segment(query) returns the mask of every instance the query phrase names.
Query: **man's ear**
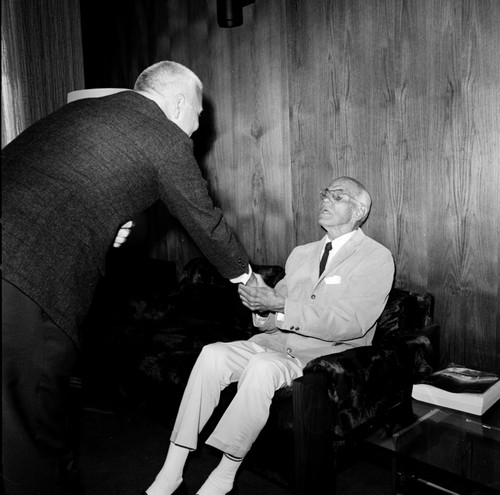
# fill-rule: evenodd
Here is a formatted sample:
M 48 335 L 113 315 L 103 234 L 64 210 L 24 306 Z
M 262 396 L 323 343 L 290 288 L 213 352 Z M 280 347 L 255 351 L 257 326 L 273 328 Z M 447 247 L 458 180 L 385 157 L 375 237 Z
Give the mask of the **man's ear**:
M 185 104 L 185 96 L 181 93 L 179 93 L 175 96 L 174 101 L 174 106 L 173 111 L 174 109 L 174 119 L 178 119 L 180 115 L 180 113 Z
M 357 209 L 356 216 L 358 219 L 358 220 L 364 217 L 366 213 L 366 207 L 362 206 L 361 206 Z

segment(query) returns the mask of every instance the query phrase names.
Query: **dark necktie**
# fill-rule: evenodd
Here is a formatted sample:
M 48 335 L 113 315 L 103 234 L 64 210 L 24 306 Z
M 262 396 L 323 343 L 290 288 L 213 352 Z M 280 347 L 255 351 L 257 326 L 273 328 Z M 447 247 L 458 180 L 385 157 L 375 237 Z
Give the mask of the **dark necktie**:
M 326 266 L 330 250 L 332 249 L 332 243 L 328 242 L 325 246 L 324 252 L 320 262 L 319 273 L 320 278 Z

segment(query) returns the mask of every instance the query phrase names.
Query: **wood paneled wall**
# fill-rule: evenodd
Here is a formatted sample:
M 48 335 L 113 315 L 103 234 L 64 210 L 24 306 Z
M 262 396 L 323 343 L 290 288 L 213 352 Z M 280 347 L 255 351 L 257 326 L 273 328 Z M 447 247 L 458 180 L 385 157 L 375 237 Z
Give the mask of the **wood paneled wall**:
M 192 68 L 205 83 L 206 99 L 202 127 L 195 137 L 196 151 L 215 198 L 255 263 L 283 263 L 294 245 L 317 239 L 322 233 L 317 224 L 318 190 L 336 176 L 348 174 L 362 181 L 373 196 L 374 208 L 364 230 L 392 250 L 397 264 L 397 286 L 433 292 L 436 298 L 435 316 L 442 328 L 442 360 L 500 371 L 500 199 L 500 29 L 500 1 L 494 0 L 259 0 L 244 9 L 244 26 L 223 30 L 216 25 L 216 0 L 126 0 L 106 3 L 115 9 L 106 13 L 99 3 L 81 0 L 87 86 L 130 86 L 143 67 L 161 59 L 174 59 Z M 153 248 L 154 255 L 176 260 L 180 266 L 197 252 L 185 232 L 173 227 Z M 150 217 L 160 221 L 167 215 L 160 208 Z
M 82 88 L 84 82 L 79 0 L 2 0 L 2 121 L 1 142 L 3 147 L 28 126 L 66 103 L 68 92 Z

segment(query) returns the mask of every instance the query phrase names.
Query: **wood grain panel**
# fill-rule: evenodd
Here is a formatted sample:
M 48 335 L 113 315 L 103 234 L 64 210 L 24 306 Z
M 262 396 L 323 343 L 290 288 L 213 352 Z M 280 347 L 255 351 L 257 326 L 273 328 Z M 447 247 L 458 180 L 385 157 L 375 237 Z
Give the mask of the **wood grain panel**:
M 28 0 L 4 0 L 2 4 L 2 148 L 28 126 L 66 103 L 67 93 L 74 90 L 83 88 L 83 67 L 79 4 L 78 0 L 48 0 L 44 2 L 32 2 Z
M 370 86 L 370 138 L 367 142 L 366 156 L 374 159 L 369 158 L 364 167 L 367 172 L 367 185 L 373 193 L 374 208 L 366 230 L 387 245 L 393 253 L 397 268 L 396 283 L 400 286 L 426 286 L 427 263 L 426 252 L 426 239 L 422 232 L 426 214 L 426 203 L 421 193 L 425 190 L 427 165 L 424 160 L 422 142 L 425 135 L 424 113 L 425 103 L 425 82 L 413 77 L 425 62 L 423 39 L 419 24 L 424 17 L 419 17 L 418 4 L 414 2 L 387 2 L 372 11 L 373 34 L 366 49 L 372 64 L 370 68 L 371 79 Z
M 253 261 L 260 263 L 283 263 L 293 244 L 294 231 L 291 210 L 291 181 L 285 182 L 282 177 L 289 177 L 289 147 L 282 145 L 288 141 L 286 49 L 283 27 L 284 23 L 283 4 L 272 2 L 245 7 L 245 25 L 239 28 L 228 30 L 217 27 L 215 4 L 193 6 L 191 14 L 185 9 L 180 11 L 173 2 L 169 19 L 176 17 L 175 26 L 169 26 L 169 57 L 189 66 L 200 76 L 205 86 L 204 111 L 199 131 L 194 135 L 195 150 L 204 149 L 196 154 L 209 183 L 215 202 L 223 209 L 226 218 L 246 247 Z M 183 29 L 179 16 L 189 19 L 190 30 Z M 171 247 L 179 233 L 170 233 L 166 242 Z M 276 25 L 268 24 L 267 19 L 277 19 Z M 273 242 L 277 236 L 281 242 Z
M 444 322 L 443 346 L 444 358 L 474 363 L 486 367 L 494 361 L 499 364 L 498 349 L 495 343 L 498 333 L 493 305 L 498 293 L 499 269 L 498 260 L 499 240 L 498 236 L 499 208 L 491 208 L 498 200 L 499 168 L 498 138 L 500 134 L 498 123 L 500 75 L 491 66 L 499 46 L 499 36 L 492 23 L 500 20 L 499 4 L 495 2 L 464 2 L 459 9 L 453 1 L 434 5 L 431 17 L 434 21 L 427 34 L 435 40 L 436 49 L 432 74 L 433 90 L 439 97 L 432 111 L 429 148 L 434 150 L 433 157 L 436 167 L 431 171 L 433 199 L 430 210 L 436 215 L 429 215 L 432 265 L 430 282 L 439 301 L 438 315 Z M 496 88 L 494 97 L 491 88 Z
M 327 55 L 325 44 L 326 26 L 324 22 L 327 2 L 323 1 L 311 2 L 294 1 L 287 3 L 287 34 L 289 67 L 290 129 L 291 136 L 290 140 L 291 172 L 295 226 L 296 245 L 316 240 L 324 233 L 318 225 L 319 190 L 331 181 L 331 170 L 325 154 L 324 125 L 326 117 L 324 110 L 327 104 L 324 92 L 320 90 L 324 83 L 323 69 Z
M 140 4 L 145 14 L 136 18 L 141 30 L 121 27 L 119 66 L 150 58 L 173 58 L 193 68 L 206 84 L 205 121 L 194 139 L 196 152 L 217 203 L 256 262 L 283 264 L 292 246 L 318 238 L 323 233 L 317 224 L 317 191 L 335 176 L 348 174 L 362 181 L 373 195 L 374 208 L 364 230 L 392 250 L 397 264 L 397 285 L 416 290 L 428 290 L 436 295 L 436 319 L 442 326 L 443 359 L 500 371 L 500 272 L 500 199 L 500 122 L 500 1 L 484 0 L 259 0 L 244 9 L 244 26 L 223 30 L 216 25 L 215 1 L 157 0 Z M 186 233 L 174 229 L 163 239 L 159 253 L 181 264 L 196 253 Z M 110 67 L 122 78 L 131 71 Z M 138 0 L 126 0 L 127 9 L 136 8 Z
M 206 44 L 207 40 L 203 33 L 197 28 L 199 16 L 197 6 L 192 2 L 168 1 L 158 14 L 156 38 L 161 40 L 162 51 L 157 53 L 154 63 L 161 60 L 174 60 L 190 68 L 200 75 L 191 60 L 196 57 L 197 48 Z M 149 215 L 150 231 L 155 232 L 154 225 L 162 225 L 161 233 L 157 235 L 156 242 L 151 245 L 151 256 L 160 259 L 167 259 L 175 262 L 178 272 L 190 259 L 202 255 L 186 231 L 182 227 L 176 219 L 171 217 L 168 212 L 163 206 L 158 204 L 153 210 L 154 216 Z M 201 129 L 194 136 L 194 146 L 201 141 L 198 138 L 201 133 L 202 138 L 207 136 L 207 130 L 212 124 L 206 119 L 207 111 L 205 104 L 205 113 L 200 124 Z M 197 153 L 202 169 L 205 161 L 205 152 L 199 150 Z M 206 14 L 201 21 L 206 23 Z
M 231 31 L 233 51 L 232 71 L 233 101 L 233 148 L 235 152 L 233 159 L 236 180 L 233 189 L 236 193 L 233 204 L 238 215 L 238 221 L 235 228 L 256 263 L 277 263 L 287 256 L 294 240 L 291 193 L 290 164 L 288 148 L 287 87 L 286 71 L 287 63 L 284 35 L 285 15 L 279 2 L 259 2 L 244 9 L 245 21 L 243 29 Z M 216 108 L 220 97 L 227 98 L 225 94 L 214 100 Z M 232 162 L 221 165 L 227 168 Z

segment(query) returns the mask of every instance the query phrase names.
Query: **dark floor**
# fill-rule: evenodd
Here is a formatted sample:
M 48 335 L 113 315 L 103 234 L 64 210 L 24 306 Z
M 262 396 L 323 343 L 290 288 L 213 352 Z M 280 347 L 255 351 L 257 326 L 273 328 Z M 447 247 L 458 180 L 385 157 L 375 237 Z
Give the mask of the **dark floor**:
M 140 411 L 124 407 L 114 408 L 110 410 L 94 409 L 88 407 L 84 409 L 81 421 L 81 430 L 79 464 L 85 495 L 140 495 L 141 491 L 148 487 L 163 463 L 168 444 L 169 430 Z M 364 457 L 355 461 L 340 473 L 337 484 L 337 494 L 342 495 L 389 495 L 391 491 L 391 479 L 389 459 L 376 458 L 370 460 L 368 455 L 360 454 Z M 192 455 L 186 467 L 185 478 L 189 493 L 194 495 L 210 472 L 219 462 L 219 454 L 204 446 L 198 452 Z M 243 465 L 236 480 L 240 495 L 292 495 L 291 491 L 252 472 Z

